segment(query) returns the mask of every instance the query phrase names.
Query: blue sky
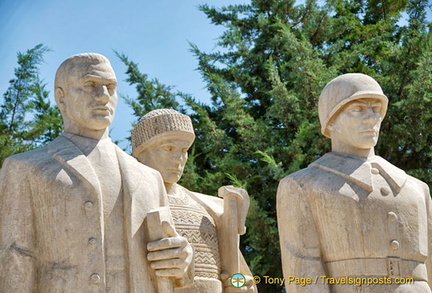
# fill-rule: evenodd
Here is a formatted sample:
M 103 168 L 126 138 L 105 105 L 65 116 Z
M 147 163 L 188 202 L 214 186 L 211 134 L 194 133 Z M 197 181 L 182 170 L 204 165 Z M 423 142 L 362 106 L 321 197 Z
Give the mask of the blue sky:
M 139 63 L 140 70 L 148 75 L 189 94 L 207 103 L 209 99 L 200 75 L 196 70 L 197 61 L 189 50 L 189 42 L 196 44 L 201 49 L 208 52 L 214 49 L 216 39 L 224 29 L 211 24 L 204 14 L 198 10 L 198 5 L 206 3 L 211 6 L 219 7 L 231 4 L 249 3 L 249 0 L 134 0 L 111 1 L 91 0 L 0 0 L 0 103 L 16 66 L 16 55 L 18 51 L 24 52 L 41 42 L 53 50 L 45 54 L 45 61 L 41 66 L 40 73 L 52 95 L 55 71 L 62 61 L 71 55 L 84 52 L 95 52 L 103 54 L 110 59 L 119 81 L 118 92 L 123 95 L 134 96 L 136 90 L 125 82 L 125 66 L 118 60 L 113 50 L 126 54 L 133 61 Z M 125 138 L 129 135 L 134 118 L 131 111 L 122 99 L 119 99 L 116 116 L 111 127 L 111 135 L 113 139 L 121 141 L 120 146 L 127 147 L 128 143 Z
M 124 82 L 126 68 L 115 55 L 114 50 L 127 55 L 130 59 L 138 63 L 141 71 L 148 74 L 150 78 L 158 78 L 163 84 L 171 85 L 183 92 L 191 94 L 197 99 L 209 103 L 209 96 L 200 75 L 196 70 L 197 61 L 190 51 L 189 42 L 196 44 L 200 49 L 208 52 L 215 49 L 216 38 L 223 32 L 223 28 L 211 24 L 204 14 L 197 9 L 200 4 L 206 4 L 217 7 L 233 4 L 251 3 L 249 0 L 100 0 L 0 0 L 0 104 L 16 66 L 16 55 L 18 51 L 24 52 L 41 42 L 53 50 L 45 55 L 45 63 L 41 65 L 41 75 L 52 95 L 53 82 L 56 69 L 62 61 L 71 55 L 84 52 L 97 52 L 109 57 L 119 81 L 118 94 L 134 97 L 136 93 L 133 87 Z M 132 112 L 122 99 L 119 99 L 116 116 L 111 127 L 111 135 L 114 140 L 120 141 L 120 147 L 128 148 L 127 138 L 131 129 L 131 124 L 134 119 Z M 428 18 L 432 16 L 428 8 Z

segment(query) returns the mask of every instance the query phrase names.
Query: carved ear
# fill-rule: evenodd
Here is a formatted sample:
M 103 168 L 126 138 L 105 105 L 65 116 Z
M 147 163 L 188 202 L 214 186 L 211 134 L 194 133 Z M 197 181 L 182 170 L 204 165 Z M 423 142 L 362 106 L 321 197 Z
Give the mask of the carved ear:
M 62 113 L 65 107 L 64 97 L 65 97 L 64 91 L 61 87 L 57 87 L 55 90 L 55 100 L 57 104 L 57 105 Z
M 331 135 L 335 130 L 335 128 L 334 123 L 329 124 L 327 125 L 327 129 L 330 135 L 331 137 Z

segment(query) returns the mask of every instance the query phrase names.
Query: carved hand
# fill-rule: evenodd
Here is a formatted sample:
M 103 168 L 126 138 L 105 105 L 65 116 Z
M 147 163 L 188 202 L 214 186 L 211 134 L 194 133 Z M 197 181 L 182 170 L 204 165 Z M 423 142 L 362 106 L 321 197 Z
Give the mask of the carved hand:
M 150 262 L 151 268 L 155 270 L 156 275 L 160 277 L 164 277 L 183 278 L 193 260 L 193 249 L 190 243 L 183 237 L 179 236 L 179 235 L 171 224 L 167 222 L 162 222 L 162 227 L 167 237 L 148 243 L 147 248 L 149 252 L 147 257 Z
M 250 203 L 250 199 L 248 194 L 246 190 L 241 188 L 234 187 L 230 185 L 228 186 L 223 186 L 219 188 L 218 193 L 219 197 L 225 198 L 230 197 L 234 197 L 237 203 L 237 207 L 236 211 L 223 211 L 230 213 L 235 213 L 237 218 L 238 232 L 239 236 L 245 234 L 246 230 L 245 223 Z

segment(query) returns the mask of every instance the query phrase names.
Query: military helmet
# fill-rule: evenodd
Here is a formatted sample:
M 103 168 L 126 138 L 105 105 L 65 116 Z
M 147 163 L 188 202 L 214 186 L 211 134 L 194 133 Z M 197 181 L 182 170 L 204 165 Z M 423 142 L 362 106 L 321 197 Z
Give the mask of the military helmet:
M 381 112 L 381 116 L 384 117 L 387 109 L 388 99 L 384 94 L 379 84 L 371 77 L 367 75 L 359 73 L 349 73 L 337 77 L 329 82 L 324 88 L 321 93 L 319 99 L 318 109 L 321 126 L 321 133 L 327 137 L 330 137 L 327 127 L 332 118 L 341 110 L 343 106 L 352 101 L 364 98 L 378 98 L 382 103 Z

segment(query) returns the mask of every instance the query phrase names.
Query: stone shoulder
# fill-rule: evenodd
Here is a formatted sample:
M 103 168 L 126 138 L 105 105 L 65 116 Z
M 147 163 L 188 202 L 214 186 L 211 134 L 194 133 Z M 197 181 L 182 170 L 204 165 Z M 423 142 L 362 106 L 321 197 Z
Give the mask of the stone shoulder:
M 121 154 L 123 160 L 127 162 L 128 164 L 129 165 L 142 170 L 143 172 L 159 177 L 160 175 L 160 173 L 156 170 L 152 168 L 137 161 L 138 160 L 124 151 L 119 147 L 116 144 L 115 146 L 117 150 L 117 154 Z
M 381 162 L 385 162 L 389 165 L 386 166 L 392 166 L 390 167 L 395 169 L 393 170 L 397 170 L 400 172 L 404 172 L 406 175 L 408 180 L 411 181 L 412 184 L 414 184 L 418 185 L 421 190 L 423 190 L 425 194 L 429 195 L 430 198 L 430 193 L 429 186 L 424 182 L 419 179 L 408 174 L 403 170 L 396 166 L 392 164 L 383 158 L 378 156 L 376 156 L 380 161 Z
M 165 190 L 162 177 L 160 172 L 148 166 L 141 163 L 135 158 L 128 154 L 122 150 L 116 145 L 115 145 L 118 157 L 124 163 L 120 164 L 124 167 L 123 168 L 127 167 L 127 170 L 122 169 L 123 172 L 127 172 L 129 175 L 133 175 L 134 180 L 140 180 L 141 182 L 145 182 L 161 192 L 159 194 L 164 194 L 163 198 L 167 200 Z
M 408 180 L 410 180 L 412 181 L 419 186 L 424 193 L 428 197 L 430 198 L 430 190 L 428 184 L 427 184 L 419 179 L 410 175 L 407 174 Z
M 189 191 L 192 193 L 198 198 L 203 201 L 205 202 L 218 203 L 223 204 L 223 199 L 219 197 L 211 195 L 204 194 L 196 192 Z
M 217 217 L 220 217 L 223 213 L 224 206 L 224 202 L 222 198 L 216 196 L 208 195 L 196 192 L 190 191 L 184 187 L 179 185 L 178 186 L 182 188 L 193 197 L 193 199 L 203 206 L 208 212 Z
M 325 171 L 320 169 L 313 166 L 308 166 L 308 167 L 295 172 L 288 175 L 281 179 L 279 185 L 281 187 L 286 185 L 290 185 L 294 183 L 300 186 L 302 186 L 307 182 L 314 182 L 321 172 L 322 173 L 328 173 Z
M 22 153 L 16 154 L 6 158 L 1 169 L 2 170 L 13 170 L 21 172 L 34 168 L 39 168 L 39 166 L 43 167 L 49 163 L 46 161 L 52 161 L 52 156 L 49 152 L 50 148 L 48 144 L 47 146 L 29 151 Z M 20 175 L 23 176 L 22 172 Z

